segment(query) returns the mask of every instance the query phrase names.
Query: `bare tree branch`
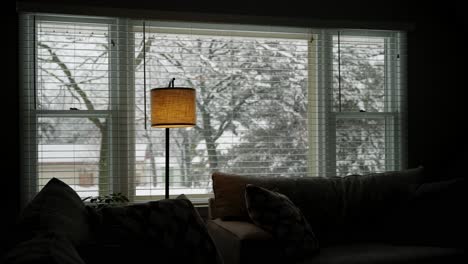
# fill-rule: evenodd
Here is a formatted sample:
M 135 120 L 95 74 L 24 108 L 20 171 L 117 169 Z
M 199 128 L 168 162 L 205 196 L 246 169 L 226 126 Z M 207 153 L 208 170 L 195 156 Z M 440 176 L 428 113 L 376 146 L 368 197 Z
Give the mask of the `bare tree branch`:
M 89 100 L 88 96 L 85 91 L 84 91 L 79 87 L 70 70 L 66 64 L 62 62 L 58 56 L 52 49 L 52 48 L 45 44 L 41 42 L 38 42 L 38 46 L 47 50 L 51 56 L 52 58 L 52 62 L 56 63 L 59 66 L 66 76 L 70 84 L 66 84 L 63 80 L 62 82 L 67 85 L 71 85 L 70 86 L 74 91 L 78 93 L 84 102 L 88 110 L 95 110 L 94 106 L 90 100 Z M 89 117 L 89 120 L 95 124 L 100 130 L 103 130 L 104 128 L 103 124 L 100 122 L 98 118 L 93 117 Z
M 93 65 L 100 59 L 109 52 L 108 51 L 107 49 L 99 55 L 94 57 L 88 58 L 84 60 L 83 61 L 83 62 L 78 65 L 77 64 L 77 69 L 78 68 L 84 65 L 89 63 Z

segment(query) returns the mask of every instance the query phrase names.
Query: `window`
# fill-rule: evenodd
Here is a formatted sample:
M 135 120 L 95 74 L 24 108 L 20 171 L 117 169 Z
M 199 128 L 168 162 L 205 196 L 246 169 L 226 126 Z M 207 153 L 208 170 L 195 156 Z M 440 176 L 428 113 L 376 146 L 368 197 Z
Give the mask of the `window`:
M 190 129 L 171 129 L 170 195 L 188 194 L 191 198 L 205 200 L 211 193 L 211 173 L 215 170 L 258 176 L 327 176 L 399 169 L 402 165 L 404 81 L 403 77 L 404 39 L 402 32 L 218 25 L 118 19 L 24 14 L 22 18 L 23 103 L 24 185 L 30 195 L 34 194 L 52 177 L 60 178 L 72 186 L 82 197 L 121 191 L 134 200 L 157 199 L 164 196 L 165 148 L 164 129 L 150 128 L 148 95 L 151 88 L 165 87 L 172 78 L 176 78 L 176 86 L 194 87 L 197 92 L 197 126 Z
M 198 122 L 194 129 L 171 129 L 171 143 L 174 147 L 171 156 L 172 193 L 189 193 L 193 195 L 206 195 L 212 191 L 210 173 L 214 170 L 228 170 L 234 173 L 257 175 L 305 175 L 307 171 L 308 144 L 307 139 L 307 77 L 308 34 L 301 34 L 299 39 L 294 35 L 257 33 L 252 36 L 244 36 L 239 32 L 202 29 L 196 30 L 168 29 L 159 23 L 146 23 L 145 28 L 145 39 L 143 39 L 143 28 L 137 26 L 135 32 L 135 53 L 142 51 L 144 42 L 147 50 L 146 57 L 146 79 L 144 79 L 142 62 L 136 66 L 135 78 L 136 82 L 136 113 L 144 108 L 144 80 L 151 87 L 165 87 L 170 79 L 174 77 L 178 86 L 196 87 L 197 91 Z M 152 129 L 144 129 L 143 114 L 136 114 L 136 144 L 151 157 L 144 162 L 151 172 L 136 185 L 136 195 L 163 195 L 164 153 L 156 150 L 164 150 L 164 130 Z
M 371 32 L 339 31 L 331 34 L 333 59 L 331 97 L 330 113 L 328 115 L 328 121 L 332 137 L 328 149 L 335 152 L 334 158 L 330 157 L 330 167 L 337 167 L 330 172 L 340 176 L 351 174 L 368 173 L 377 171 L 394 170 L 400 168 L 400 145 L 399 141 L 402 137 L 401 128 L 401 119 L 402 99 L 401 94 L 402 84 L 399 79 L 400 64 L 398 43 L 399 39 L 394 32 Z

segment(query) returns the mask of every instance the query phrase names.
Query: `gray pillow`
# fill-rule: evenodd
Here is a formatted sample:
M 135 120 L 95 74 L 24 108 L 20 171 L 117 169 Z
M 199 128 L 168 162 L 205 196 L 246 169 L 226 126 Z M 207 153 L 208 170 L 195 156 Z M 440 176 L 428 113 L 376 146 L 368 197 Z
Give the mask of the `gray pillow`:
M 87 211 L 83 202 L 76 192 L 68 185 L 56 178 L 52 178 L 25 208 L 19 217 L 17 242 L 22 242 L 28 240 L 41 233 L 53 232 L 62 235 L 75 245 L 87 240 L 89 236 L 89 228 Z
M 295 206 L 291 200 L 283 194 L 250 184 L 247 184 L 245 191 L 245 197 L 247 210 L 251 219 L 254 223 L 272 234 L 282 250 L 282 256 L 285 258 L 284 261 L 293 261 L 301 259 L 308 255 L 312 255 L 318 252 L 319 248 L 319 244 L 309 224 L 299 208 Z

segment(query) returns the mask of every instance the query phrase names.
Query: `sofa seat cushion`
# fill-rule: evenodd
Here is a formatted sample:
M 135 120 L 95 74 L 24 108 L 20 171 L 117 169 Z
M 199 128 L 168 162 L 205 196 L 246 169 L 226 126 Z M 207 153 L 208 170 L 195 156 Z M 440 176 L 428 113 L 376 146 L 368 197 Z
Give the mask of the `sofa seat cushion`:
M 224 221 L 218 218 L 210 221 L 211 223 L 215 223 L 218 227 L 224 230 L 229 233 L 238 240 L 250 240 L 248 239 L 257 240 L 272 240 L 272 235 L 266 231 L 254 224 L 249 222 L 243 221 Z
M 279 256 L 279 246 L 272 237 L 272 235 L 254 224 L 246 221 L 224 221 L 218 218 L 219 219 L 209 220 L 207 222 L 207 227 L 221 254 L 225 264 L 244 263 L 242 264 L 253 263 L 276 263 Z
M 321 253 L 298 263 L 303 264 L 368 264 L 392 264 L 396 263 L 403 264 L 405 263 L 410 264 L 451 263 L 466 263 L 466 254 L 463 250 L 452 248 L 431 247 L 419 246 L 404 246 L 385 244 L 344 244 L 331 247 L 321 248 Z

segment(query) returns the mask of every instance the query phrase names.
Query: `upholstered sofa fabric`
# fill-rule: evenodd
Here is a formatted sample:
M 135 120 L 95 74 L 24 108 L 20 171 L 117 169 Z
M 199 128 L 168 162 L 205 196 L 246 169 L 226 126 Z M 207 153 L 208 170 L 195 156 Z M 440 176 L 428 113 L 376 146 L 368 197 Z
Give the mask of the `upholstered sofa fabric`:
M 396 245 L 381 243 L 359 243 L 355 244 L 344 244 L 321 248 L 321 253 L 296 263 L 299 264 L 441 264 L 443 263 L 458 264 L 466 263 L 467 259 L 464 251 L 454 248 L 450 248 L 423 246 L 410 246 Z
M 53 232 L 62 235 L 75 245 L 80 243 L 89 239 L 89 225 L 87 211 L 84 204 L 79 196 L 73 189 L 63 182 L 56 178 L 52 178 L 23 210 L 20 216 L 17 231 L 17 242 L 21 242 L 32 238 L 39 234 L 46 232 Z
M 85 264 L 70 241 L 61 235 L 54 233 L 41 232 L 42 233 L 31 239 L 20 243 L 10 252 L 6 255 L 3 263 L 6 264 L 77 264 Z
M 250 184 L 247 184 L 245 192 L 246 207 L 251 220 L 258 226 L 272 234 L 277 243 L 279 244 L 282 258 L 286 261 L 291 261 L 305 258 L 303 257 L 317 253 L 319 249 L 319 243 L 308 222 L 303 215 L 300 209 L 292 203 L 290 199 L 283 194 Z
M 246 264 L 271 263 L 275 263 L 279 260 L 278 255 L 273 253 L 280 251 L 280 247 L 273 238 L 272 235 L 254 224 L 246 221 L 224 221 L 219 218 L 207 221 L 208 229 L 215 242 L 220 253 L 223 258 L 225 264 L 241 263 Z
M 324 178 L 320 177 L 263 177 L 243 176 L 217 172 L 212 174 L 214 197 L 213 214 L 224 220 L 241 220 L 250 221 L 246 208 L 246 203 L 244 195 L 246 185 L 251 184 L 279 192 L 287 196 L 302 212 L 311 225 L 321 244 L 336 243 L 349 239 L 362 239 L 366 240 L 375 234 L 374 230 L 382 227 L 376 226 L 376 221 L 381 219 L 394 208 L 405 202 L 415 189 L 423 180 L 422 167 L 398 172 L 389 172 L 358 176 Z
M 191 202 L 183 194 L 177 198 L 123 206 L 106 207 L 97 209 L 85 205 L 73 189 L 59 180 L 54 178 L 42 189 L 24 210 L 21 215 L 17 230 L 18 240 L 3 261 L 9 264 L 57 263 L 66 264 L 94 264 L 111 263 L 115 264 L 142 263 L 183 263 L 216 264 L 222 263 L 218 250 L 207 230 L 206 225 Z
M 466 192 L 468 189 L 468 178 L 455 178 L 448 180 L 424 183 L 417 188 L 414 195 L 399 210 L 395 210 L 384 222 L 384 227 L 388 232 L 387 238 L 394 243 L 413 245 L 415 244 L 431 246 L 454 247 L 461 247 L 468 248 L 468 214 L 466 214 Z
M 217 173 L 213 175 L 214 199 L 210 203 L 211 215 L 219 217 L 208 221 L 208 227 L 223 256 L 226 264 L 253 263 L 252 259 L 268 258 L 268 263 L 279 263 L 280 246 L 274 238 L 267 239 L 265 235 L 255 229 L 255 224 L 249 219 L 244 220 L 245 200 L 240 195 L 248 183 L 285 194 L 301 210 L 318 238 L 320 245 L 320 253 L 306 258 L 303 263 L 460 263 L 454 261 L 466 260 L 467 252 L 462 240 L 451 241 L 442 230 L 450 231 L 452 237 L 455 230 L 460 231 L 459 237 L 465 236 L 466 224 L 465 218 L 459 216 L 463 211 L 462 192 L 455 192 L 454 185 L 466 191 L 466 187 L 461 187 L 464 181 L 458 180 L 448 183 L 426 183 L 422 167 L 408 170 L 364 175 L 354 175 L 341 178 L 317 178 L 299 177 L 295 178 L 253 177 Z M 443 216 L 434 217 L 440 214 L 458 218 L 441 220 Z M 440 221 L 440 227 L 432 219 Z M 423 218 L 416 216 L 420 214 Z
M 202 219 L 190 201 L 184 195 L 176 199 L 169 199 L 125 206 L 103 208 L 95 212 L 92 230 L 95 237 L 91 244 L 86 244 L 78 248 L 80 253 L 88 264 L 95 263 L 137 263 L 149 260 L 157 261 L 159 263 L 220 263 L 220 257 Z
M 214 197 L 214 214 L 224 220 L 249 220 L 244 194 L 246 185 L 251 184 L 279 192 L 290 198 L 302 211 L 308 220 L 312 220 L 316 223 L 308 222 L 315 226 L 320 225 L 318 229 L 323 230 L 322 226 L 335 225 L 335 222 L 339 220 L 341 212 L 341 198 L 336 194 L 340 186 L 339 178 L 333 179 L 315 177 L 317 178 L 283 177 L 265 177 L 243 176 L 218 172 L 212 174 Z M 314 201 L 323 201 L 318 204 Z

